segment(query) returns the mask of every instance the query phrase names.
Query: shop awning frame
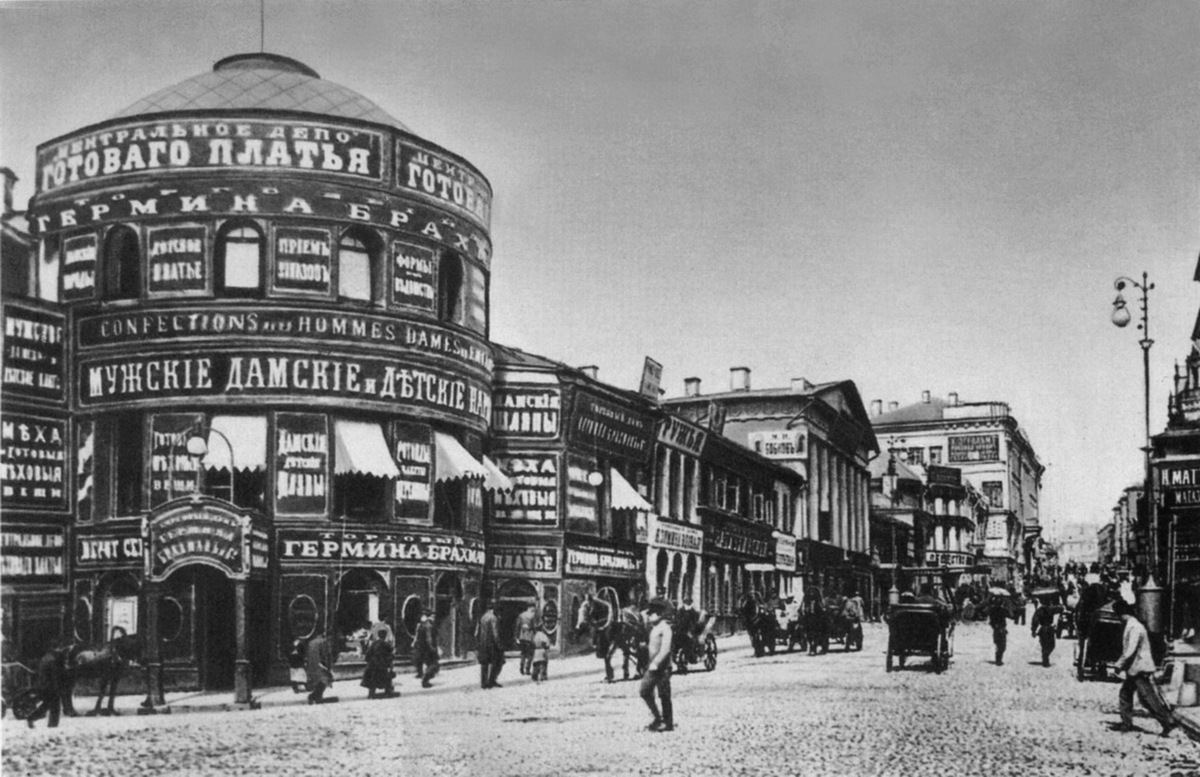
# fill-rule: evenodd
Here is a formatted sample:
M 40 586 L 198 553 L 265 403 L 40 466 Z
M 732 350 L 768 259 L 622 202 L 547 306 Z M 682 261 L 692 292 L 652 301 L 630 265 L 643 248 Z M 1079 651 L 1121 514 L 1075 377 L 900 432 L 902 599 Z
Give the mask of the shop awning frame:
M 488 456 L 484 455 L 481 462 L 487 471 L 487 474 L 484 480 L 484 488 L 489 490 L 505 492 L 511 492 L 515 490 L 515 486 L 513 482 Z
M 205 468 L 228 470 L 232 467 L 240 471 L 264 471 L 267 464 L 267 441 L 268 433 L 266 416 L 246 415 L 214 415 L 210 423 L 206 443 L 207 450 L 202 463 Z M 214 437 L 221 441 L 214 444 Z
M 335 420 L 335 475 L 360 474 L 386 478 L 398 478 L 401 474 L 392 456 L 381 427 L 378 423 L 343 420 Z
M 478 479 L 486 481 L 489 471 L 482 463 L 477 460 L 451 435 L 441 432 L 435 432 L 436 463 L 435 470 L 435 482 L 443 482 L 464 479 Z
M 611 493 L 611 510 L 634 510 L 646 512 L 653 512 L 653 508 L 617 470 L 613 467 L 610 471 Z

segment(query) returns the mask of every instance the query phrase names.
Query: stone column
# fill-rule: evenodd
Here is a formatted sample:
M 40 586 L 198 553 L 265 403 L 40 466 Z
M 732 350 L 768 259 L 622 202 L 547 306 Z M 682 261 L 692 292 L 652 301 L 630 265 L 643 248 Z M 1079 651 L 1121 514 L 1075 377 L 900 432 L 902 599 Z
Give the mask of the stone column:
M 820 465 L 821 455 L 821 445 L 814 437 L 810 446 L 807 489 L 807 513 L 806 517 L 807 537 L 814 540 L 819 539 L 819 516 L 821 481 Z
M 146 632 L 144 642 L 146 668 L 147 696 L 141 707 L 151 712 L 154 707 L 165 705 L 163 689 L 163 667 L 160 647 L 161 643 L 159 632 L 159 608 L 160 588 L 158 583 L 146 581 L 143 588 L 146 614 L 145 622 Z

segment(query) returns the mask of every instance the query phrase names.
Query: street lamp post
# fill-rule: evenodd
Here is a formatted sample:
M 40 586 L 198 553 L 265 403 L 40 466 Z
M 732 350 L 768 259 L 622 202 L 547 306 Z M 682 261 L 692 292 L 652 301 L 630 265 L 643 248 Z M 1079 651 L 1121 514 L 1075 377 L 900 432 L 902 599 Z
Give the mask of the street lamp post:
M 1154 579 L 1158 563 L 1158 519 L 1151 461 L 1152 449 L 1150 431 L 1150 349 L 1154 342 L 1149 336 L 1148 323 L 1148 292 L 1156 287 L 1149 282 L 1147 273 L 1143 271 L 1141 283 L 1122 275 L 1113 283 L 1118 295 L 1114 301 L 1111 319 L 1115 326 L 1122 328 L 1130 323 L 1132 317 L 1120 292 L 1128 285 L 1140 291 L 1141 319 L 1137 328 L 1143 333 L 1139 343 L 1143 351 L 1144 381 L 1145 440 L 1144 446 L 1146 503 L 1150 521 L 1150 557 L 1146 580 L 1137 593 L 1139 614 L 1149 632 L 1157 634 L 1162 632 L 1161 612 L 1163 591 Z

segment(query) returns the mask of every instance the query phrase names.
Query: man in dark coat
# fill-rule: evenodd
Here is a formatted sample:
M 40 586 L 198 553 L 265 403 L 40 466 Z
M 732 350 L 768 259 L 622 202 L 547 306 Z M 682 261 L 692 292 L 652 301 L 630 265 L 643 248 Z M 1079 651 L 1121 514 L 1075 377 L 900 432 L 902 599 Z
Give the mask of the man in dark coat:
M 1047 601 L 1040 601 L 1031 621 L 1031 634 L 1039 639 L 1042 657 L 1042 663 L 1044 667 L 1050 667 L 1050 657 L 1056 645 L 1056 638 L 1058 622 L 1058 615 L 1061 609 L 1060 605 L 1052 604 L 1047 597 Z
M 337 697 L 324 697 L 325 690 L 333 684 L 332 668 L 341 647 L 335 644 L 339 640 L 323 635 L 317 635 L 308 642 L 306 653 L 306 672 L 309 691 L 308 701 L 310 705 L 337 701 Z
M 48 719 L 48 727 L 53 728 L 59 725 L 62 703 L 62 695 L 65 683 L 65 672 L 66 650 L 51 648 L 39 661 L 34 681 L 34 689 L 38 697 L 37 705 L 27 719 L 28 728 L 33 728 L 35 721 L 46 715 Z
M 995 647 L 995 663 L 999 666 L 1003 666 L 1003 657 L 1006 649 L 1007 639 L 1007 622 L 1014 617 L 1010 598 L 1006 595 L 994 594 L 988 606 L 988 620 L 993 632 L 993 640 Z
M 414 640 L 414 656 L 417 677 L 421 679 L 423 688 L 431 688 L 431 679 L 437 674 L 439 668 L 439 658 L 432 610 L 428 607 L 424 607 Z
M 504 660 L 504 655 L 499 633 L 499 621 L 494 611 L 494 606 L 490 601 L 485 604 L 485 611 L 478 624 L 476 634 L 477 659 L 481 668 L 481 687 L 485 689 L 503 687 L 497 682 Z
M 366 665 L 361 685 L 368 689 L 368 698 L 372 699 L 376 697 L 376 691 L 381 689 L 383 698 L 390 698 L 398 695 L 394 687 L 395 674 L 393 669 L 394 651 L 394 635 L 389 625 L 382 620 L 374 624 L 364 652 Z

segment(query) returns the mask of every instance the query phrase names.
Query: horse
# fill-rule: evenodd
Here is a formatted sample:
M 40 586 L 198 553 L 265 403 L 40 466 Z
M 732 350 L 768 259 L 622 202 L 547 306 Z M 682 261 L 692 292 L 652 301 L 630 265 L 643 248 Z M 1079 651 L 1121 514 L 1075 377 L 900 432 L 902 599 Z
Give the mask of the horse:
M 99 692 L 95 706 L 87 715 L 118 715 L 114 709 L 115 697 L 121 677 L 130 664 L 140 664 L 141 642 L 138 635 L 128 635 L 121 627 L 114 627 L 112 639 L 100 646 L 71 645 L 67 651 L 62 694 L 63 714 L 70 717 L 78 716 L 73 704 L 73 692 L 75 684 L 79 679 L 99 679 Z M 106 693 L 109 699 L 106 712 L 101 710 Z
M 639 679 L 644 675 L 648 661 L 648 628 L 644 617 L 638 611 L 617 610 L 614 602 L 589 594 L 581 605 L 575 629 L 576 636 L 590 629 L 597 657 L 605 659 L 606 682 L 614 682 L 613 656 L 618 649 L 622 652 L 624 679 L 629 680 L 630 659 L 633 659 L 636 673 L 634 679 Z
M 756 594 L 747 594 L 743 596 L 739 612 L 743 626 L 750 638 L 755 657 L 762 657 L 768 650 L 773 656 L 776 649 L 776 632 L 779 627 L 773 611 L 761 602 Z

